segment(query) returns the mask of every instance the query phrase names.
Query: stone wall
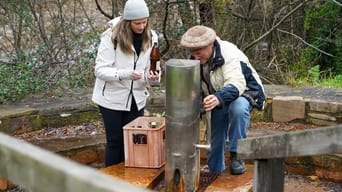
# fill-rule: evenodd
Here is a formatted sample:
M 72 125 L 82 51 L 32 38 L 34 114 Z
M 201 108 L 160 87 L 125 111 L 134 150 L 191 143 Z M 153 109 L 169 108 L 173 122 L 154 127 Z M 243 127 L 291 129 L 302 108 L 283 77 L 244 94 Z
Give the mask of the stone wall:
M 320 95 L 310 94 L 305 94 L 306 96 L 302 96 L 295 94 L 283 96 L 279 95 L 268 98 L 266 108 L 264 112 L 264 116 L 266 120 L 276 122 L 299 122 L 317 125 L 317 126 L 322 127 L 336 125 L 342 123 L 342 106 L 340 90 L 337 90 L 337 92 L 331 93 L 331 95 L 320 98 Z M 325 155 L 299 157 L 286 158 L 286 167 L 288 172 L 304 175 L 313 175 L 317 176 L 321 179 L 342 183 L 342 154 L 327 154 Z
M 331 102 L 326 100 L 312 99 L 306 99 L 300 96 L 277 96 L 272 99 L 268 101 L 270 105 L 266 113 L 272 115 L 268 117 L 268 118 L 275 122 L 283 122 L 300 121 L 321 126 L 326 126 L 340 124 L 342 123 L 342 102 L 333 101 Z

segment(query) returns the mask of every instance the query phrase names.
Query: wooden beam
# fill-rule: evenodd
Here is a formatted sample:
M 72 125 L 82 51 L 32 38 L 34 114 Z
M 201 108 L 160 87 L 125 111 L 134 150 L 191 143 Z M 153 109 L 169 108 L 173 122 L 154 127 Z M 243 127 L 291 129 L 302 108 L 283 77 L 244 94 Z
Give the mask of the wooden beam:
M 239 159 L 263 159 L 282 158 L 294 156 L 296 157 L 303 156 L 317 155 L 328 154 L 335 154 L 342 153 L 342 125 L 323 127 L 308 130 L 288 132 L 280 134 L 261 137 L 253 138 L 249 138 L 238 141 L 237 150 L 237 154 Z
M 123 192 L 133 192 L 150 191 L 150 190 L 137 187 L 132 184 L 104 174 L 93 168 L 82 165 L 57 155 L 49 151 L 44 150 L 37 147 L 24 141 L 16 139 L 2 133 L 0 133 L 0 176 L 1 176 L 26 189 L 26 190 L 38 192 L 73 192 L 80 191 Z
M 254 169 L 254 177 L 253 192 L 269 192 L 280 191 L 278 192 L 284 191 L 284 160 L 283 158 L 281 159 L 265 159 L 255 160 Z

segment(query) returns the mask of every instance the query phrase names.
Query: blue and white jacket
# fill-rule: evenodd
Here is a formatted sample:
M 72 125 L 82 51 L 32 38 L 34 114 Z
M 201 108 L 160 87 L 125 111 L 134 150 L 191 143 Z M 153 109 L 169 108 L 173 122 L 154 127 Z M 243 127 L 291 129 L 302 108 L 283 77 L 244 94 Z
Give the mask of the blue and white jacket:
M 213 57 L 208 69 L 210 76 L 210 82 L 208 83 L 202 80 L 202 90 L 204 91 L 204 95 L 213 94 L 219 99 L 221 105 L 226 105 L 228 104 L 240 96 L 245 96 L 254 107 L 262 111 L 264 105 L 265 99 L 265 95 L 263 86 L 259 76 L 255 70 L 250 63 L 246 55 L 233 44 L 227 41 L 223 41 L 217 36 L 214 45 L 214 50 Z

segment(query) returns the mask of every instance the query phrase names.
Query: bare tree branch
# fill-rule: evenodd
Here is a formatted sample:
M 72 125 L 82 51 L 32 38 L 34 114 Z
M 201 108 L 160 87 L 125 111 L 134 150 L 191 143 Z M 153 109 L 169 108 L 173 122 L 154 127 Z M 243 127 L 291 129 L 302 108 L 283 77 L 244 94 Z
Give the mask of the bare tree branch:
M 88 15 L 83 3 L 84 2 L 80 0 L 78 1 L 80 5 L 85 16 L 86 17 L 90 27 L 91 27 L 92 31 L 95 31 L 95 28 L 92 23 L 91 19 Z
M 281 24 L 290 16 L 304 5 L 305 5 L 305 3 L 309 0 L 304 0 L 304 1 L 300 3 L 300 4 L 287 14 L 276 24 L 269 30 L 257 39 L 252 42 L 244 48 L 241 50 L 245 51 L 247 50 L 256 44 L 261 40 L 267 36 Z
M 342 3 L 337 2 L 336 0 L 332 0 L 333 2 L 340 6 L 342 6 Z
M 115 17 L 112 15 L 110 15 L 105 12 L 100 5 L 98 1 L 99 0 L 95 0 L 96 5 L 100 12 L 106 17 L 110 19 L 113 19 Z
M 166 26 L 168 14 L 169 13 L 168 10 L 169 5 L 173 3 L 174 2 L 169 2 L 169 0 L 166 1 L 165 9 L 165 13 L 163 21 L 163 32 L 162 30 L 163 36 L 164 38 L 166 43 L 166 47 L 162 50 L 161 51 L 161 55 L 163 55 L 169 50 L 170 44 L 168 38 L 166 34 Z
M 165 3 L 165 13 L 162 26 L 163 26 L 162 31 L 164 39 L 166 43 L 166 44 L 165 48 L 160 51 L 161 53 L 161 55 L 163 55 L 168 52 L 168 51 L 170 47 L 170 43 L 166 33 L 167 21 L 168 16 L 169 12 L 169 6 L 173 4 L 188 3 L 188 0 L 166 0 Z
M 35 1 L 28 1 L 27 4 L 32 15 L 35 23 L 38 28 L 38 29 L 31 28 L 39 34 L 39 37 L 40 39 L 46 47 L 47 55 L 48 53 L 49 58 L 54 58 L 52 53 L 51 48 L 50 42 L 47 34 L 45 28 L 44 20 L 42 19 L 43 17 L 42 8 L 40 5 L 37 13 L 35 6 Z
M 303 43 L 316 50 L 319 52 L 320 52 L 326 55 L 331 57 L 335 57 L 335 56 L 320 49 L 306 42 L 305 40 L 298 36 L 292 33 L 279 29 L 276 30 L 284 33 L 289 34 L 293 36 L 303 42 Z

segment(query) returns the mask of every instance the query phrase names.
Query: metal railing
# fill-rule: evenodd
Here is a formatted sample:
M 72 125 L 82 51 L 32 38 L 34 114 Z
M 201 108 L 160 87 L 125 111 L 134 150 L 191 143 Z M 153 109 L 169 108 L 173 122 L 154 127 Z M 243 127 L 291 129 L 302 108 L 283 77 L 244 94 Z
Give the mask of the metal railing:
M 334 126 L 330 126 L 307 130 L 283 133 L 275 135 L 244 139 L 238 141 L 237 149 L 238 159 L 254 159 L 254 177 L 253 192 L 260 192 L 284 191 L 284 176 L 285 158 L 290 157 L 294 157 L 329 154 L 337 154 L 342 153 L 342 125 L 338 125 Z

